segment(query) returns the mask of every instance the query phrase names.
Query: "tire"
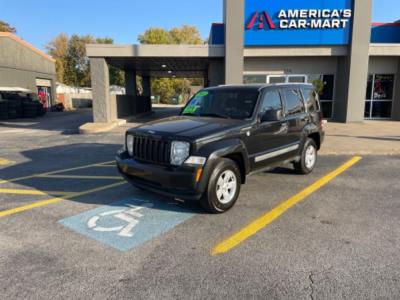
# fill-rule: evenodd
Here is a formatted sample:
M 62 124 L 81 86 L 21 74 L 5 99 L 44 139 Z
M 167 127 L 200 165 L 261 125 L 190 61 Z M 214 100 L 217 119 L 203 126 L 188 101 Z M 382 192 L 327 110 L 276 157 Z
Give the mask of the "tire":
M 9 100 L 8 104 L 8 108 L 9 112 L 8 113 L 10 118 L 20 118 L 22 115 L 22 101 L 19 99 L 12 99 L 14 100 Z
M 8 101 L 6 100 L 0 100 L 0 120 L 4 120 L 8 119 Z
M 318 158 L 317 152 L 318 152 L 316 144 L 313 139 L 309 138 L 308 138 L 305 143 L 302 149 L 301 154 L 300 160 L 297 162 L 293 163 L 294 168 L 296 172 L 296 173 L 305 175 L 311 173 L 314 169 L 317 162 L 317 158 Z
M 45 108 L 44 108 L 42 104 L 39 104 L 37 112 L 38 116 L 43 117 L 46 113 L 47 112 Z
M 26 118 L 35 118 L 37 115 L 37 107 L 35 103 L 33 102 L 24 102 L 23 107 L 23 116 Z
M 207 189 L 200 201 L 201 206 L 210 213 L 217 214 L 226 212 L 234 206 L 240 193 L 241 182 L 241 173 L 236 163 L 229 159 L 223 158 L 218 162 L 211 175 L 209 180 Z M 231 183 L 231 189 L 227 184 L 224 188 L 219 184 L 223 183 L 225 178 L 230 181 L 225 184 Z
M 17 111 L 14 109 L 9 109 L 8 112 L 8 118 L 11 119 L 16 119 L 17 117 Z

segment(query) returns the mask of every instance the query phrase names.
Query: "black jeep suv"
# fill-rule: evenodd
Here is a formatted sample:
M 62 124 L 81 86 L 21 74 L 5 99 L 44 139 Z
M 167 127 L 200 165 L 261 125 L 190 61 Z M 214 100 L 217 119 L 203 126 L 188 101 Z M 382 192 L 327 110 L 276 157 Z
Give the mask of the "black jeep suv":
M 148 123 L 140 127 L 127 131 L 125 149 L 120 151 L 116 159 L 118 168 L 125 178 L 135 186 L 142 189 L 185 200 L 199 200 L 203 207 L 213 213 L 223 213 L 234 205 L 239 195 L 241 184 L 245 183 L 247 175 L 268 169 L 283 163 L 292 162 L 297 173 L 308 174 L 314 169 L 317 159 L 317 152 L 320 148 L 324 138 L 321 110 L 317 94 L 311 84 L 280 84 L 274 85 L 223 86 L 204 89 L 197 93 L 182 110 L 180 115 Z

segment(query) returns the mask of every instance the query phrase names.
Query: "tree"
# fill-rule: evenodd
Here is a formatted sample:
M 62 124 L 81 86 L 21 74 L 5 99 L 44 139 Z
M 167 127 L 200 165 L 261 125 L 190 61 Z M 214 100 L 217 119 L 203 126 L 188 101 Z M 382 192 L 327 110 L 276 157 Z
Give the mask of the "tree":
M 90 86 L 90 73 L 89 60 L 86 54 L 86 44 L 95 43 L 94 37 L 90 35 L 80 36 L 76 35 L 72 35 L 68 43 L 68 49 L 66 57 L 65 80 L 65 84 L 81 87 Z
M 138 39 L 141 44 L 171 44 L 171 41 L 169 32 L 161 28 L 152 27 L 145 31 L 143 35 L 139 35 Z
M 16 31 L 15 27 L 10 26 L 10 24 L 4 21 L 0 20 L 0 32 L 9 32 L 14 33 L 18 32 Z
M 204 42 L 202 39 L 198 30 L 196 27 L 187 25 L 183 25 L 182 27 L 178 28 L 174 28 L 169 31 L 170 39 L 172 44 L 203 44 Z
M 45 46 L 49 55 L 51 55 L 56 61 L 56 65 L 57 81 L 64 83 L 64 77 L 66 65 L 66 58 L 68 50 L 68 46 L 69 38 L 66 34 L 62 33 L 55 38 L 51 41 Z
M 197 28 L 189 25 L 184 25 L 179 28 L 173 28 L 169 31 L 161 28 L 150 28 L 141 35 L 139 35 L 138 39 L 141 44 L 201 44 L 204 42 L 201 38 L 200 34 Z M 190 93 L 191 80 L 186 79 L 164 78 L 157 79 L 153 79 L 151 84 L 152 90 L 152 94 L 159 96 L 162 103 L 171 103 L 173 97 L 176 97 L 180 95 L 186 95 Z
M 65 34 L 60 34 L 47 44 L 46 48 L 48 52 L 56 61 L 57 80 L 62 83 L 73 86 L 82 87 L 86 87 L 91 86 L 90 69 L 90 65 L 88 57 L 86 55 L 86 44 L 93 44 L 97 43 L 106 44 L 113 44 L 113 38 L 95 38 L 90 35 L 78 36 L 80 35 L 73 35 L 69 37 Z M 124 77 L 122 71 L 114 67 L 110 66 L 110 84 L 115 85 L 124 85 Z

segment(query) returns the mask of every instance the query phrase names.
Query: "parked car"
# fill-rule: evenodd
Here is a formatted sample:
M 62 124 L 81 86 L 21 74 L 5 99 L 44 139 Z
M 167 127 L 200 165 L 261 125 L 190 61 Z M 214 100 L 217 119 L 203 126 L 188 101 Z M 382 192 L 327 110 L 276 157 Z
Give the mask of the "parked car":
M 158 120 L 127 131 L 125 149 L 119 152 L 116 159 L 118 168 L 124 177 L 136 187 L 176 198 L 199 201 L 204 208 L 212 213 L 221 213 L 227 211 L 235 204 L 240 192 L 241 185 L 245 183 L 248 175 L 263 171 L 284 163 L 292 163 L 296 172 L 300 174 L 307 174 L 313 171 L 317 161 L 317 153 L 324 139 L 321 109 L 317 94 L 311 84 L 280 84 L 278 85 L 254 85 L 213 87 L 202 90 L 195 95 L 182 110 L 179 116 Z

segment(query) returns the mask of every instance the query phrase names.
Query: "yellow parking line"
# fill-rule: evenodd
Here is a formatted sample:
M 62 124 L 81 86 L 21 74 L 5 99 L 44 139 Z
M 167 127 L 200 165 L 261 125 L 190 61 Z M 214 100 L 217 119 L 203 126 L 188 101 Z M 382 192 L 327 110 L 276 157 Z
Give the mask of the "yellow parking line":
M 15 189 L 6 189 L 0 188 L 0 194 L 9 194 L 28 195 L 56 195 L 61 196 L 73 194 L 72 192 L 56 191 L 43 191 L 35 190 Z
M 0 180 L 0 184 L 4 184 L 13 182 L 18 181 L 24 180 L 27 179 L 33 178 L 37 175 L 29 175 L 27 176 L 15 178 L 8 180 Z
M 38 176 L 45 175 L 51 175 L 66 172 L 84 169 L 93 167 L 99 164 L 104 164 L 111 163 L 114 161 L 108 161 L 101 163 L 97 163 L 80 166 L 66 169 L 62 169 L 54 171 L 37 174 L 28 175 L 28 176 L 19 177 L 11 179 L 5 180 L 0 180 L 0 184 L 4 184 L 14 182 L 23 180 L 28 179 L 34 178 Z
M 36 208 L 41 207 L 60 202 L 65 199 L 73 199 L 82 196 L 97 192 L 102 191 L 116 187 L 126 184 L 125 180 L 124 182 L 120 182 L 108 185 L 103 186 L 82 192 L 72 194 L 63 198 L 55 198 L 47 200 L 41 201 L 36 202 L 31 204 L 22 206 L 7 210 L 1 211 L 0 212 L 0 217 L 3 217 L 12 215 L 26 211 Z
M 122 177 L 118 176 L 93 176 L 75 175 L 50 175 L 45 174 L 41 175 L 37 175 L 36 177 L 41 178 L 46 178 L 65 179 L 99 179 L 118 180 L 122 180 Z
M 237 246 L 277 219 L 289 209 L 303 200 L 327 184 L 335 178 L 360 161 L 363 158 L 356 156 L 351 159 L 341 166 L 323 177 L 297 194 L 291 197 L 270 211 L 255 220 L 245 227 L 217 245 L 212 249 L 211 254 L 216 255 L 225 253 Z
M 95 163 L 93 164 L 85 165 L 72 168 L 59 170 L 45 173 L 43 174 L 49 175 L 51 175 L 61 173 L 72 171 L 79 170 L 87 168 L 94 167 L 99 164 L 105 164 L 115 162 L 113 161 L 107 161 L 105 162 Z M 43 175 L 42 174 L 38 174 L 41 175 Z
M 15 164 L 15 161 L 13 161 L 3 158 L 0 157 L 0 166 L 5 166 L 13 164 Z

